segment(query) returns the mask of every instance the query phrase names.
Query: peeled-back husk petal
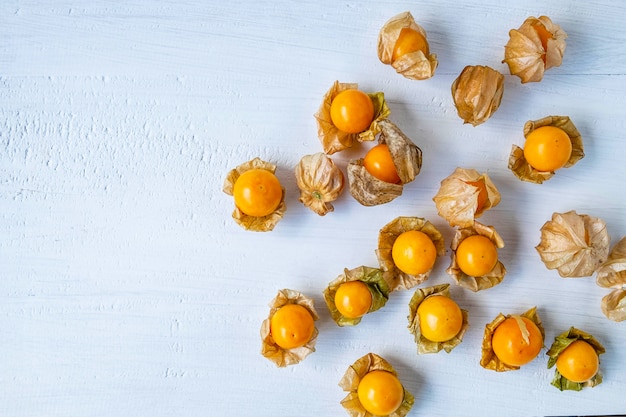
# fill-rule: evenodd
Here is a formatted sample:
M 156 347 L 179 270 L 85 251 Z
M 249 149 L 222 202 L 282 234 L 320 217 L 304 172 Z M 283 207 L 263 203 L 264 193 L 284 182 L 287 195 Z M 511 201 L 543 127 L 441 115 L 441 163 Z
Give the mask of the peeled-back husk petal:
M 312 316 L 315 322 L 319 317 L 314 307 L 314 300 L 305 296 L 300 292 L 289 289 L 283 289 L 278 291 L 277 296 L 269 303 L 270 309 L 269 316 L 263 321 L 260 332 L 262 341 L 261 354 L 274 363 L 279 367 L 284 367 L 298 363 L 315 351 L 315 346 L 319 330 L 315 328 L 312 337 L 305 345 L 291 349 L 283 349 L 275 343 L 272 337 L 270 329 L 270 324 L 272 316 L 283 306 L 289 304 L 297 304 L 306 308 Z
M 336 128 L 332 122 L 330 114 L 330 109 L 332 102 L 336 95 L 345 90 L 352 89 L 358 89 L 358 84 L 354 83 L 341 83 L 336 80 L 331 87 L 325 94 L 318 110 L 314 116 L 317 122 L 319 139 L 326 154 L 331 154 L 352 147 L 355 141 L 361 142 L 366 141 L 373 141 L 380 130 L 378 123 L 388 117 L 390 113 L 390 109 L 387 105 L 382 92 L 368 94 L 374 106 L 374 119 L 366 131 L 358 133 L 349 133 L 343 132 Z
M 476 126 L 485 122 L 496 112 L 500 105 L 504 90 L 504 76 L 498 71 L 486 66 L 476 65 L 478 66 L 466 66 L 454 81 L 451 87 L 452 95 L 457 111 L 458 115 L 465 123 L 469 123 Z
M 299 201 L 319 215 L 323 216 L 329 212 L 334 211 L 334 206 L 330 203 L 339 197 L 344 188 L 344 176 L 342 172 L 326 154 L 320 152 L 312 155 L 307 155 L 303 156 L 295 169 L 295 175 L 297 184 L 300 191 L 300 196 Z
M 367 412 L 358 399 L 358 386 L 362 378 L 369 372 L 378 370 L 390 372 L 397 377 L 397 373 L 391 364 L 380 356 L 374 353 L 368 353 L 356 361 L 347 369 L 338 385 L 348 394 L 340 403 L 351 417 L 373 417 L 371 413 Z M 388 415 L 388 417 L 405 417 L 411 409 L 414 403 L 414 396 L 404 388 L 404 398 L 399 408 L 394 412 Z
M 282 195 L 280 203 L 276 210 L 268 215 L 260 217 L 250 216 L 241 211 L 236 205 L 234 210 L 232 216 L 236 223 L 246 230 L 261 232 L 271 231 L 282 218 L 286 212 L 285 195 L 285 189 L 281 185 L 282 191 Z M 223 187 L 223 191 L 227 194 L 232 196 L 234 185 L 241 174 L 249 170 L 256 169 L 264 169 L 274 174 L 276 170 L 276 165 L 262 160 L 257 157 L 240 165 L 228 172 Z
M 410 332 L 414 337 L 415 343 L 417 344 L 418 354 L 435 353 L 444 350 L 449 353 L 462 342 L 463 337 L 469 325 L 468 318 L 468 311 L 461 309 L 463 317 L 463 323 L 459 333 L 449 340 L 444 342 L 435 342 L 426 338 L 421 334 L 420 323 L 420 319 L 417 313 L 419 306 L 427 297 L 435 295 L 442 295 L 450 298 L 449 284 L 442 284 L 436 286 L 416 289 L 416 290 L 409 303 L 409 314 L 407 318 L 409 323 L 408 328 Z
M 445 249 L 443 236 L 439 230 L 431 223 L 423 218 L 413 217 L 397 217 L 382 228 L 379 233 L 378 246 L 376 250 L 376 254 L 382 271 L 391 291 L 409 289 L 418 285 L 427 280 L 430 274 L 430 270 L 422 274 L 416 275 L 410 275 L 403 272 L 396 266 L 393 260 L 392 253 L 393 244 L 399 235 L 407 231 L 415 230 L 420 231 L 428 235 L 433 242 L 437 252 L 437 256 L 441 256 L 445 255 Z
M 480 217 L 485 211 L 499 204 L 501 197 L 499 192 L 487 174 L 481 174 L 474 169 L 456 168 L 454 172 L 448 177 L 441 181 L 441 185 L 437 193 L 433 198 L 439 215 L 447 221 L 452 227 L 457 226 L 463 228 L 472 226 L 476 218 Z M 479 188 L 468 183 L 483 181 L 487 192 L 487 201 L 481 209 L 477 212 L 478 204 Z
M 560 276 L 566 278 L 591 276 L 601 264 L 607 260 L 609 250 L 610 238 L 607 231 L 605 222 L 601 219 L 584 214 L 580 215 L 573 210 L 565 213 L 554 213 L 551 220 L 545 223 L 541 229 L 541 240 L 536 249 L 545 265 L 549 269 L 557 269 Z
M 504 242 L 493 226 L 487 226 L 475 221 L 471 227 L 457 229 L 453 238 L 451 245 L 452 252 L 451 255 L 451 262 L 446 271 L 455 281 L 460 286 L 475 292 L 494 287 L 502 282 L 506 274 L 506 269 L 502 262 L 498 260 L 494 268 L 488 273 L 479 277 L 470 276 L 463 272 L 459 266 L 456 257 L 456 251 L 460 243 L 469 236 L 476 235 L 481 235 L 490 239 L 498 249 L 504 247 Z
M 436 54 L 430 53 L 427 57 L 422 51 L 418 51 L 406 54 L 393 61 L 392 57 L 395 46 L 401 31 L 405 28 L 413 29 L 422 35 L 427 42 L 427 33 L 420 25 L 416 23 L 411 13 L 407 11 L 399 14 L 393 17 L 386 22 L 379 32 L 377 48 L 379 60 L 384 64 L 391 65 L 400 74 L 409 79 L 416 80 L 422 80 L 430 78 L 433 76 L 438 65 Z

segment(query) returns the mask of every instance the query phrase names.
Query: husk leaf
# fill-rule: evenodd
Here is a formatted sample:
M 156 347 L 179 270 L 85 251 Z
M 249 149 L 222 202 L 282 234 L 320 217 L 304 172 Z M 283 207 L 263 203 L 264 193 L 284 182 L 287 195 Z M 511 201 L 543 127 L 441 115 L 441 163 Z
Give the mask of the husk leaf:
M 535 121 L 527 121 L 524 126 L 523 132 L 525 139 L 532 132 L 538 128 L 545 126 L 553 126 L 561 129 L 566 133 L 570 140 L 572 145 L 572 152 L 570 158 L 563 168 L 567 168 L 571 167 L 584 157 L 584 148 L 582 136 L 568 116 L 548 116 Z M 508 168 L 521 180 L 540 184 L 554 176 L 555 171 L 539 171 L 532 167 L 526 160 L 524 156 L 523 149 L 513 144 L 509 159 Z
M 458 115 L 465 123 L 469 123 L 475 126 L 483 123 L 488 120 L 499 107 L 504 91 L 504 76 L 498 71 L 486 66 L 466 66 L 454 81 L 451 87 L 452 95 L 457 111 Z
M 283 349 L 274 342 L 270 329 L 270 322 L 273 315 L 282 307 L 287 304 L 298 304 L 306 308 L 316 322 L 319 318 L 314 306 L 314 300 L 305 296 L 299 292 L 288 289 L 283 289 L 278 291 L 277 296 L 269 303 L 270 311 L 268 317 L 263 321 L 260 332 L 262 341 L 262 347 L 261 351 L 262 355 L 274 363 L 279 367 L 284 367 L 298 363 L 315 351 L 315 346 L 319 330 L 315 328 L 312 337 L 305 345 L 291 349 Z
M 337 199 L 341 194 L 344 188 L 344 177 L 343 173 L 326 154 L 320 152 L 312 155 L 307 155 L 303 156 L 295 169 L 295 175 L 297 184 L 300 191 L 299 201 L 319 215 L 323 216 L 329 212 L 334 211 L 334 206 L 330 203 Z
M 510 317 L 515 317 L 512 315 L 503 315 L 501 312 L 492 322 L 487 324 L 485 328 L 482 344 L 482 351 L 480 364 L 483 368 L 499 372 L 518 370 L 521 367 L 509 365 L 503 362 L 498 358 L 493 350 L 492 343 L 493 334 L 498 326 L 505 320 Z M 545 340 L 545 331 L 537 311 L 536 307 L 533 307 L 521 315 L 521 317 L 525 317 L 535 323 L 540 330 L 543 340 Z
M 436 54 L 430 53 L 426 56 L 421 50 L 403 55 L 394 61 L 392 58 L 394 48 L 403 28 L 407 28 L 415 30 L 423 36 L 427 43 L 427 33 L 420 25 L 416 23 L 411 13 L 407 11 L 399 14 L 391 18 L 384 24 L 379 33 L 377 47 L 379 60 L 384 64 L 390 65 L 400 74 L 409 79 L 416 80 L 422 80 L 430 78 L 433 76 L 438 65 Z
M 246 230 L 261 232 L 271 231 L 282 218 L 286 210 L 285 197 L 285 188 L 281 187 L 283 191 L 280 204 L 275 211 L 268 215 L 260 217 L 250 216 L 242 212 L 236 205 L 234 210 L 232 216 L 236 223 Z M 228 172 L 223 187 L 223 191 L 227 194 L 232 196 L 234 184 L 242 173 L 252 169 L 265 169 L 275 174 L 276 169 L 276 165 L 262 160 L 257 157 L 240 165 Z
M 602 298 L 601 307 L 603 312 L 607 318 L 614 321 L 619 322 L 626 320 L 626 289 L 615 289 L 607 295 Z
M 386 304 L 389 294 L 389 288 L 380 269 L 365 266 L 361 266 L 350 270 L 344 268 L 344 273 L 340 275 L 334 280 L 330 282 L 323 292 L 324 298 L 332 318 L 339 326 L 354 326 L 361 322 L 362 317 L 356 318 L 349 318 L 342 315 L 337 309 L 334 301 L 336 292 L 342 284 L 351 281 L 361 281 L 367 285 L 372 296 L 372 304 L 367 314 L 378 310 Z
M 496 187 L 486 173 L 481 174 L 474 169 L 467 169 L 457 167 L 451 175 L 441 181 L 441 185 L 437 193 L 433 198 L 439 215 L 447 221 L 452 227 L 457 226 L 463 228 L 472 226 L 476 218 L 480 217 L 484 212 L 500 203 L 501 196 Z M 487 200 L 483 207 L 477 211 L 478 205 L 479 188 L 468 183 L 482 181 L 487 192 Z
M 367 93 L 374 105 L 374 119 L 366 131 L 354 134 L 343 132 L 336 128 L 332 122 L 330 114 L 330 109 L 332 101 L 336 95 L 345 90 L 350 89 L 358 89 L 358 84 L 354 83 L 341 83 L 336 80 L 331 87 L 325 94 L 317 113 L 314 114 L 318 127 L 318 136 L 326 154 L 331 154 L 352 147 L 355 141 L 372 141 L 380 131 L 378 124 L 380 121 L 386 119 L 390 114 L 390 110 L 384 98 L 384 93 L 380 92 L 374 93 Z
M 392 256 L 392 251 L 393 245 L 396 239 L 401 233 L 412 230 L 421 231 L 430 237 L 434 244 L 437 251 L 437 255 L 441 256 L 445 255 L 445 249 L 443 236 L 439 230 L 431 223 L 423 218 L 413 217 L 397 217 L 382 228 L 379 233 L 378 244 L 376 252 L 380 267 L 388 284 L 391 291 L 405 289 L 409 289 L 418 285 L 427 280 L 431 271 L 417 275 L 410 275 L 403 272 L 395 266 Z
M 505 47 L 505 57 L 503 62 L 507 64 L 511 74 L 519 77 L 522 83 L 541 81 L 545 70 L 561 65 L 563 56 L 565 51 L 567 34 L 562 30 L 560 26 L 554 23 L 546 15 L 538 18 L 528 17 L 518 29 L 512 29 L 509 33 L 510 38 Z M 545 50 L 538 34 L 537 25 L 542 26 L 552 35 L 547 41 Z
M 456 257 L 456 251 L 460 243 L 467 237 L 478 234 L 487 237 L 495 244 L 496 248 L 500 248 L 504 247 L 504 242 L 493 226 L 484 225 L 476 221 L 471 227 L 457 229 L 453 238 L 451 245 L 451 262 L 446 271 L 455 281 L 460 286 L 476 292 L 496 286 L 502 282 L 506 273 L 506 268 L 499 259 L 495 267 L 488 273 L 479 277 L 472 277 L 463 272 L 459 266 Z
M 418 354 L 436 353 L 444 349 L 448 354 L 458 345 L 462 342 L 463 337 L 469 325 L 468 318 L 468 311 L 461 309 L 463 317 L 463 323 L 461 329 L 457 335 L 448 341 L 442 342 L 435 342 L 426 338 L 421 334 L 420 323 L 420 319 L 417 313 L 420 304 L 428 297 L 434 295 L 442 295 L 450 298 L 449 283 L 436 286 L 416 289 L 416 290 L 409 303 L 408 327 L 410 332 L 413 336 L 418 349 Z
M 375 417 L 365 409 L 359 401 L 357 392 L 359 383 L 364 376 L 371 371 L 380 370 L 390 372 L 397 377 L 397 373 L 390 363 L 380 356 L 374 353 L 368 353 L 349 366 L 338 385 L 349 394 L 341 401 L 342 406 L 351 417 Z M 403 417 L 407 415 L 411 409 L 415 400 L 413 395 L 405 388 L 403 401 L 399 408 L 394 412 L 388 415 L 388 417 Z
M 545 265 L 549 269 L 556 269 L 561 277 L 566 278 L 591 276 L 601 264 L 607 260 L 609 250 L 610 238 L 607 231 L 605 222 L 601 219 L 584 214 L 580 215 L 573 210 L 565 213 L 554 213 L 551 220 L 545 223 L 541 229 L 541 240 L 536 249 Z
M 612 249 L 607 259 L 597 270 L 596 281 L 599 286 L 606 288 L 623 289 L 626 285 L 626 237 L 623 237 Z
M 551 368 L 555 365 L 560 354 L 572 343 L 578 340 L 583 340 L 591 345 L 598 355 L 605 353 L 605 348 L 592 335 L 574 327 L 555 337 L 554 341 L 550 348 L 546 353 L 549 357 L 547 367 Z M 579 391 L 586 387 L 593 387 L 599 385 L 602 381 L 602 374 L 599 372 L 589 380 L 581 383 L 574 382 L 569 380 L 560 374 L 557 368 L 551 384 L 560 390 L 570 390 Z

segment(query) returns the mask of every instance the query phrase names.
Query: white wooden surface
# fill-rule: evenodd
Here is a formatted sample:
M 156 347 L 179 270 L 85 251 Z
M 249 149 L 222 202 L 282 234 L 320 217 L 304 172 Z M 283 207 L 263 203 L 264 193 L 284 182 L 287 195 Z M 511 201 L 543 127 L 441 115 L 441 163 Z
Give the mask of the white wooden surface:
M 626 7 L 618 1 L 432 1 L 222 1 L 4 0 L 0 8 L 0 416 L 346 416 L 339 403 L 344 394 L 337 385 L 346 368 L 367 351 L 388 358 L 417 400 L 411 415 L 440 416 L 462 415 L 509 416 L 626 413 L 626 324 L 607 321 L 600 309 L 600 300 L 608 291 L 596 286 L 594 278 L 564 280 L 544 267 L 535 251 L 541 225 L 555 212 L 574 210 L 605 219 L 613 244 L 626 234 L 625 160 L 626 100 Z M 501 232 L 507 246 L 499 253 L 509 272 L 501 286 L 476 294 L 452 285 L 452 294 L 470 314 L 470 328 L 463 343 L 450 354 L 418 355 L 406 322 L 411 291 L 394 294 L 387 305 L 354 328 L 338 328 L 329 317 L 320 291 L 345 268 L 378 264 L 374 253 L 379 228 L 399 215 L 426 217 L 442 229 L 449 244 L 453 231 L 438 217 L 432 200 L 440 181 L 460 165 L 488 172 L 502 193 L 502 203 L 482 218 Z M 346 191 L 329 214 L 322 218 L 300 205 L 292 169 L 303 155 L 320 151 L 313 114 L 334 80 L 359 83 L 365 91 L 384 91 L 395 121 L 424 151 L 423 171 L 398 200 L 379 207 L 361 207 Z M 580 392 L 560 392 L 548 384 L 553 376 L 544 354 L 518 372 L 494 373 L 478 366 L 483 327 L 499 313 L 519 313 L 536 304 L 546 327 L 548 347 L 555 335 L 574 325 L 595 335 L 608 349 L 602 357 L 603 385 Z M 584 136 L 586 158 L 541 186 L 520 182 L 505 167 L 512 143 L 521 144 L 523 122 L 552 114 L 569 115 Z M 269 311 L 267 305 L 281 287 L 299 290 L 314 298 L 320 314 L 318 350 L 298 366 L 280 370 L 260 355 L 259 327 Z M 275 163 L 287 193 L 288 212 L 272 233 L 248 233 L 231 221 L 232 200 L 220 191 L 226 171 L 256 156 Z M 569 34 L 563 66 L 549 71 L 541 83 L 521 85 L 501 61 L 509 29 L 517 28 L 527 16 L 547 14 Z M 376 59 L 378 29 L 389 17 L 409 9 L 426 30 L 440 65 L 434 78 L 422 82 L 406 80 Z M 449 85 L 467 64 L 489 65 L 507 74 L 503 104 L 491 120 L 475 128 L 462 124 L 453 107 Z M 445 272 L 449 259 L 440 258 L 427 285 L 452 282 Z M 367 147 L 332 156 L 342 169 Z

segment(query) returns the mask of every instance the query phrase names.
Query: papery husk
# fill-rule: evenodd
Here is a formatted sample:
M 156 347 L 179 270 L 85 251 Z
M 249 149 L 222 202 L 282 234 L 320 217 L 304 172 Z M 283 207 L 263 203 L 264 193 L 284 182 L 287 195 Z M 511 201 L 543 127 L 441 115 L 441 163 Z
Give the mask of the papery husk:
M 412 182 L 419 173 L 422 165 L 422 150 L 392 122 L 388 120 L 381 120 L 378 125 L 381 131 L 377 143 L 387 145 L 400 180 L 399 184 L 389 183 L 376 178 L 367 171 L 363 165 L 363 158 L 351 161 L 347 168 L 350 193 L 361 204 L 365 206 L 372 206 L 387 203 L 402 195 L 403 185 Z
M 519 77 L 522 83 L 541 81 L 545 70 L 561 65 L 566 45 L 567 34 L 562 30 L 560 26 L 554 23 L 546 15 L 538 18 L 528 17 L 520 27 L 509 31 L 510 38 L 505 47 L 505 58 L 502 62 L 507 64 L 511 74 Z M 535 27 L 536 23 L 542 25 L 553 36 L 548 40 L 545 50 Z
M 422 274 L 416 275 L 410 275 L 403 272 L 396 266 L 393 260 L 392 253 L 393 244 L 399 235 L 407 231 L 415 230 L 423 232 L 430 237 L 435 246 L 437 252 L 437 256 L 441 256 L 445 255 L 445 249 L 443 236 L 439 230 L 431 223 L 423 218 L 413 217 L 397 217 L 382 228 L 379 233 L 378 242 L 378 247 L 375 251 L 382 271 L 391 291 L 413 288 L 428 279 L 432 269 Z
M 320 152 L 312 155 L 307 155 L 303 156 L 295 169 L 295 175 L 297 184 L 300 191 L 299 201 L 319 215 L 323 216 L 329 212 L 334 211 L 334 206 L 330 203 L 336 200 L 341 194 L 344 188 L 344 177 L 343 173 L 326 154 Z
M 374 93 L 368 93 L 374 106 L 374 119 L 367 130 L 354 134 L 343 132 L 337 129 L 332 122 L 330 111 L 331 104 L 336 95 L 345 90 L 350 89 L 358 89 L 358 84 L 354 83 L 342 83 L 335 81 L 331 88 L 326 92 L 317 113 L 314 114 L 318 127 L 318 136 L 326 154 L 331 154 L 352 147 L 355 141 L 361 142 L 368 141 L 373 141 L 380 130 L 378 123 L 382 120 L 386 119 L 391 113 L 384 98 L 384 93 L 380 92 Z
M 606 288 L 613 288 L 612 292 L 602 298 L 601 307 L 603 312 L 607 318 L 618 322 L 626 320 L 626 237 L 624 237 L 614 246 L 605 262 L 596 270 L 596 281 L 599 286 Z
M 619 322 L 626 320 L 626 289 L 615 289 L 607 295 L 603 297 L 601 303 L 601 307 L 603 312 L 607 318 L 614 321 Z
M 563 168 L 568 168 L 574 165 L 584 157 L 584 149 L 582 136 L 568 116 L 548 116 L 535 121 L 526 121 L 523 132 L 525 139 L 532 132 L 540 127 L 551 126 L 559 128 L 565 132 L 571 141 L 572 147 L 572 152 L 570 158 Z M 539 171 L 532 167 L 525 159 L 523 149 L 513 144 L 512 149 L 509 157 L 508 168 L 521 180 L 540 184 L 554 176 L 555 171 Z
M 417 313 L 420 304 L 429 296 L 438 295 L 444 296 L 450 298 L 449 283 L 436 286 L 416 289 L 416 290 L 409 303 L 408 327 L 411 334 L 413 334 L 416 345 L 417 343 L 418 354 L 436 353 L 444 349 L 448 354 L 458 345 L 462 342 L 463 337 L 469 325 L 468 318 L 468 312 L 462 308 L 463 323 L 459 333 L 449 340 L 444 342 L 435 342 L 426 338 L 421 334 L 420 323 L 420 319 Z
M 236 223 L 246 230 L 261 232 L 271 231 L 282 218 L 286 210 L 285 197 L 285 189 L 281 185 L 282 193 L 281 202 L 275 211 L 266 216 L 258 217 L 254 216 L 250 216 L 242 212 L 236 205 L 234 210 L 232 216 Z M 276 165 L 262 160 L 258 157 L 244 163 L 229 171 L 223 185 L 223 191 L 227 194 L 232 196 L 234 185 L 241 174 L 252 169 L 264 169 L 274 174 L 276 170 Z
M 493 226 L 486 226 L 479 222 L 475 221 L 471 227 L 457 229 L 453 238 L 451 245 L 451 262 L 446 271 L 455 281 L 460 286 L 476 292 L 496 286 L 502 282 L 506 273 L 506 269 L 502 262 L 498 260 L 494 268 L 488 273 L 479 277 L 470 276 L 463 272 L 459 266 L 456 257 L 456 251 L 460 243 L 469 236 L 476 235 L 481 235 L 490 239 L 498 249 L 504 248 L 504 242 Z
M 338 385 L 349 394 L 340 402 L 350 417 L 375 417 L 362 406 L 359 400 L 357 391 L 359 383 L 364 376 L 371 371 L 380 370 L 389 372 L 398 377 L 397 373 L 390 363 L 380 356 L 374 353 L 368 353 L 353 363 L 346 371 Z M 388 415 L 388 417 L 403 417 L 407 415 L 411 409 L 414 403 L 414 396 L 404 387 L 404 398 L 399 408 L 394 412 Z
M 487 121 L 499 107 L 504 91 L 504 76 L 498 71 L 486 66 L 476 65 L 478 66 L 466 66 L 454 81 L 451 87 L 452 95 L 457 111 L 458 115 L 465 123 L 469 123 L 476 126 Z
M 421 51 L 408 53 L 398 58 L 394 61 L 392 59 L 394 49 L 402 29 L 407 28 L 415 30 L 422 35 L 428 44 L 426 31 L 420 25 L 416 23 L 411 13 L 407 11 L 399 14 L 393 17 L 386 22 L 379 32 L 377 48 L 379 60 L 384 64 L 391 65 L 400 74 L 409 79 L 416 80 L 422 80 L 430 78 L 433 76 L 438 65 L 436 54 L 431 53 L 427 56 Z
M 520 366 L 509 365 L 503 362 L 498 358 L 493 350 L 492 343 L 492 337 L 497 327 L 505 320 L 514 315 L 503 315 L 501 312 L 492 322 L 487 324 L 485 328 L 482 344 L 482 351 L 480 364 L 483 368 L 499 372 L 518 370 Z M 539 329 L 542 336 L 542 340 L 545 340 L 545 331 L 537 311 L 536 307 L 533 307 L 519 316 L 525 317 L 535 323 Z
M 541 242 L 535 247 L 547 269 L 556 269 L 562 278 L 574 278 L 591 276 L 601 264 L 607 260 L 609 250 L 610 240 L 606 227 L 606 223 L 601 219 L 584 214 L 579 215 L 574 210 L 564 213 L 553 213 L 552 219 L 544 224 L 541 229 Z
M 275 343 L 271 334 L 270 327 L 271 318 L 283 306 L 289 304 L 298 304 L 306 308 L 312 316 L 315 322 L 319 317 L 314 307 L 314 300 L 305 296 L 299 292 L 288 289 L 283 289 L 278 291 L 277 296 L 269 303 L 270 309 L 268 318 L 263 321 L 260 332 L 262 341 L 261 354 L 274 363 L 279 367 L 284 367 L 298 363 L 315 351 L 315 346 L 318 334 L 318 329 L 316 327 L 311 338 L 305 345 L 291 349 L 284 349 Z
M 570 329 L 555 337 L 555 340 L 546 354 L 549 356 L 547 367 L 552 368 L 556 363 L 559 355 L 572 343 L 578 340 L 582 340 L 590 344 L 594 349 L 598 355 L 605 353 L 605 349 L 602 344 L 595 339 L 592 335 L 572 326 Z M 561 375 L 557 368 L 551 384 L 560 390 L 570 390 L 579 391 L 587 387 L 593 387 L 599 385 L 602 381 L 602 375 L 599 370 L 592 378 L 587 381 L 580 383 L 571 381 Z
M 361 322 L 362 317 L 356 318 L 349 318 L 342 315 L 337 309 L 334 301 L 336 292 L 343 283 L 354 281 L 360 281 L 366 284 L 372 296 L 372 304 L 367 314 L 378 310 L 386 304 L 389 294 L 389 287 L 383 276 L 381 269 L 361 266 L 350 270 L 344 268 L 344 273 L 340 275 L 327 286 L 323 292 L 324 298 L 332 318 L 339 326 L 354 326 Z
M 476 218 L 480 217 L 484 212 L 500 203 L 501 196 L 496 187 L 486 173 L 481 174 L 474 169 L 467 169 L 457 167 L 451 175 L 441 181 L 441 185 L 437 193 L 433 198 L 439 215 L 447 221 L 452 227 L 457 226 L 463 228 L 472 226 Z M 479 188 L 467 182 L 484 182 L 487 195 L 487 200 L 483 207 L 477 211 L 478 204 Z

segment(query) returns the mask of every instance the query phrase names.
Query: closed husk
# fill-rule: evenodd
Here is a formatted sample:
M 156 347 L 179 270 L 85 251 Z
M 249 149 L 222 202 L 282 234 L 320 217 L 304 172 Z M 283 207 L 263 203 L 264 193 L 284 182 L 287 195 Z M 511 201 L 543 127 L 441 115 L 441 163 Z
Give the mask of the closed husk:
M 466 66 L 454 81 L 451 88 L 453 100 L 457 110 L 458 115 L 465 123 L 469 123 L 476 126 L 485 122 L 493 115 L 500 105 L 504 90 L 504 76 L 498 71 L 486 66 Z
M 341 194 L 344 188 L 344 176 L 342 172 L 326 154 L 320 152 L 312 155 L 307 155 L 303 156 L 295 169 L 295 175 L 297 184 L 300 191 L 299 201 L 319 215 L 323 216 L 329 212 L 334 211 L 334 207 L 331 202 L 335 201 Z

